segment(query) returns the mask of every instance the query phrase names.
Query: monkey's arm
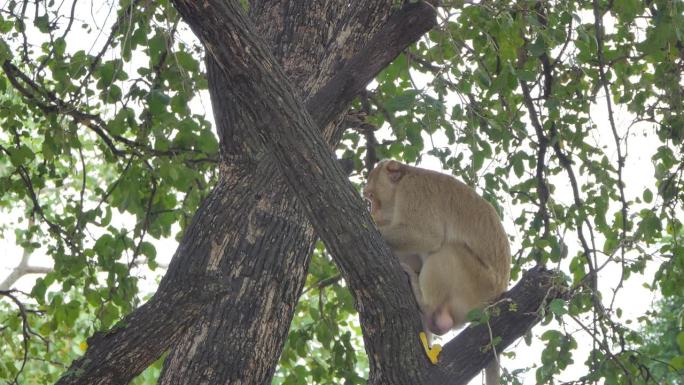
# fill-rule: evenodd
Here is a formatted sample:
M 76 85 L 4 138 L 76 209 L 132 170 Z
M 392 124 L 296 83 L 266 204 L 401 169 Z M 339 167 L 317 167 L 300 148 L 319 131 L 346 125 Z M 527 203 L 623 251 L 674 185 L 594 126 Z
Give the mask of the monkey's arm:
M 422 312 L 423 303 L 423 299 L 421 290 L 419 284 L 418 276 L 417 272 L 413 268 L 413 267 L 407 264 L 402 262 L 401 265 L 409 279 L 410 284 L 414 295 L 418 304 Z
M 442 349 L 441 345 L 437 344 L 430 346 L 431 335 L 429 331 L 425 328 L 425 324 L 423 323 L 423 328 L 425 331 L 418 334 L 425 352 L 432 364 L 437 364 L 439 355 Z M 410 265 L 402 262 L 401 265 L 408 277 L 414 295 L 422 313 L 423 307 L 424 306 L 422 294 L 419 283 L 417 271 Z M 424 322 L 424 316 L 422 321 Z
M 381 234 L 392 250 L 396 253 L 426 255 L 435 251 L 441 247 L 444 237 L 442 232 L 440 232 L 432 226 L 420 227 L 413 225 L 398 223 L 379 227 Z

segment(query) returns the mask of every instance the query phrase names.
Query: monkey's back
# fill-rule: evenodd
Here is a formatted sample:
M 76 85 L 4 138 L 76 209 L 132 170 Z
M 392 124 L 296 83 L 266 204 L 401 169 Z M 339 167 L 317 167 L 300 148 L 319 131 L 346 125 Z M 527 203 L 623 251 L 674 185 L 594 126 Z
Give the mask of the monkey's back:
M 475 258 L 472 274 L 485 275 L 487 280 L 491 283 L 495 296 L 506 290 L 509 280 L 511 259 L 508 238 L 494 207 L 469 186 L 450 175 L 415 167 L 409 167 L 407 174 L 400 182 L 413 187 L 409 189 L 410 200 L 415 206 L 411 211 L 423 213 L 422 217 L 434 222 L 429 226 L 439 226 L 444 233 L 443 247 L 449 245 L 467 250 L 471 253 L 461 253 L 460 258 Z

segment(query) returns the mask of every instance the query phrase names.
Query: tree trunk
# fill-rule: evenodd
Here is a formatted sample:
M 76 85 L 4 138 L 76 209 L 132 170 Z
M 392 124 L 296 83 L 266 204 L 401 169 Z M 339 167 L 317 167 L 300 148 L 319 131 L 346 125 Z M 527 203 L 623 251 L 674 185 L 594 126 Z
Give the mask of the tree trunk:
M 230 86 L 209 53 L 207 63 L 210 87 L 222 154 L 220 181 L 199 210 L 186 232 L 158 290 L 150 301 L 127 317 L 115 329 L 91 337 L 86 355 L 76 362 L 58 383 L 89 384 L 127 383 L 171 346 L 160 381 L 164 383 L 226 383 L 237 381 L 244 383 L 270 383 L 303 282 L 314 238 L 312 229 L 260 140 L 251 129 L 254 119 L 235 106 L 229 91 Z M 374 43 L 382 48 L 374 59 L 367 56 L 352 62 L 370 68 L 363 72 L 343 71 L 345 62 L 379 30 L 392 12 L 391 1 L 364 2 L 328 1 L 323 5 L 299 1 L 255 1 L 250 9 L 262 35 L 270 39 L 270 47 L 300 87 L 301 97 L 323 90 L 310 106 L 331 148 L 342 134 L 333 122 L 343 115 L 352 97 L 404 48 L 434 25 L 434 13 L 429 7 L 414 7 L 400 16 Z M 347 73 L 347 80 L 332 76 Z
M 243 263 L 247 262 L 259 268 L 247 268 L 247 274 L 231 277 L 239 289 L 215 299 L 172 351 L 165 362 L 160 384 L 177 384 L 192 379 L 198 383 L 245 383 L 268 384 L 273 376 L 305 277 L 310 255 L 315 239 L 313 230 L 270 156 L 264 155 L 265 150 L 253 131 L 254 119 L 239 103 L 231 92 L 232 84 L 220 71 L 212 57 L 208 55 L 207 64 L 212 103 L 216 122 L 229 172 L 221 173 L 222 178 L 231 178 L 233 168 L 252 168 L 254 186 L 241 186 L 242 191 L 225 191 L 223 195 L 229 197 L 259 196 L 253 204 L 234 214 L 233 218 L 259 218 L 246 224 L 243 232 L 224 241 L 223 261 L 228 270 L 240 271 Z M 376 2 L 374 10 L 362 5 L 350 7 L 343 1 L 328 1 L 323 5 L 300 2 L 256 2 L 250 9 L 252 18 L 259 27 L 259 35 L 270 38 L 269 45 L 290 79 L 294 80 L 301 96 L 314 94 L 335 75 L 335 69 L 369 39 L 388 15 L 389 3 Z M 333 123 L 347 111 L 338 107 L 334 115 L 321 122 L 330 147 L 334 147 L 342 131 Z M 321 63 L 320 68 L 309 63 Z

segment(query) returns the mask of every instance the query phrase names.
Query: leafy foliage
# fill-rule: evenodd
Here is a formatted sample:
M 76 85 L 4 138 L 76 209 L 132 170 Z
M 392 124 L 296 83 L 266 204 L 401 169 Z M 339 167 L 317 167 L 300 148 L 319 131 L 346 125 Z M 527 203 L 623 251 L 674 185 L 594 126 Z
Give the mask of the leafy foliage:
M 361 355 L 361 331 L 349 291 L 344 286 L 341 277 L 330 258 L 326 257 L 323 247 L 319 244 L 314 254 L 307 280 L 307 287 L 298 305 L 283 353 L 280 360 L 280 368 L 273 383 L 287 385 L 321 383 L 362 383 L 368 372 L 368 363 L 365 355 Z
M 440 12 L 440 26 L 389 65 L 352 107 L 358 122 L 347 132 L 338 152 L 356 164 L 355 182 L 376 158 L 394 158 L 443 168 L 477 189 L 501 214 L 515 250 L 512 278 L 518 279 L 523 269 L 538 263 L 560 268 L 573 289 L 568 302 L 553 302 L 544 326 L 530 342 L 536 347 L 536 360 L 528 363 L 513 351 L 506 354 L 525 368 L 507 373 L 511 382 L 675 383 L 684 369 L 684 337 L 680 312 L 684 295 L 684 250 L 681 218 L 684 195 L 684 82 L 683 1 L 518 1 L 446 2 Z M 9 1 L 0 12 L 0 210 L 8 219 L 0 224 L 3 238 L 16 243 L 26 255 L 49 258 L 52 271 L 39 277 L 25 293 L 0 289 L 0 337 L 6 347 L 0 356 L 0 380 L 27 383 L 51 383 L 83 349 L 86 337 L 115 323 L 139 304 L 147 290 L 141 279 L 157 268 L 160 241 L 179 236 L 215 181 L 220 148 L 199 96 L 207 88 L 200 48 L 168 1 L 122 0 L 116 3 L 92 2 L 91 6 Z M 317 248 L 274 383 L 360 383 L 368 372 L 359 327 L 348 291 L 321 246 Z M 644 282 L 661 300 L 658 310 L 633 309 L 627 290 Z M 135 381 L 152 384 L 159 370 L 159 363 Z
M 662 383 L 677 384 L 681 379 L 681 372 L 684 367 L 684 315 L 682 311 L 684 304 L 681 296 L 677 297 L 668 297 L 659 302 L 654 310 L 644 317 L 645 329 L 644 343 L 636 349 L 643 357 L 650 375 Z
M 549 2 L 521 1 L 517 2 L 488 2 L 444 12 L 440 27 L 399 58 L 377 78 L 377 87 L 368 92 L 358 106 L 382 139 L 370 138 L 368 128 L 347 134 L 345 156 L 355 156 L 360 167 L 364 152 L 362 136 L 381 157 L 437 163 L 480 191 L 502 214 L 516 247 L 512 277 L 518 278 L 522 268 L 532 263 L 550 264 L 565 271 L 574 290 L 567 306 L 551 306 L 558 319 L 539 336 L 545 347 L 535 375 L 537 383 L 548 383 L 563 377 L 571 381 L 604 381 L 608 384 L 662 381 L 642 370 L 650 358 L 633 354 L 632 348 L 644 342 L 628 320 L 622 319 L 623 307 L 631 303 L 621 296 L 621 289 L 635 281 L 634 277 L 650 273 L 648 266 L 659 266 L 652 288 L 665 296 L 681 297 L 684 283 L 679 276 L 684 255 L 681 247 L 682 143 L 678 121 L 682 115 L 682 41 L 678 34 L 684 15 L 682 2 Z M 569 364 L 586 361 L 586 373 L 577 378 L 562 372 Z M 576 333 L 568 333 L 568 328 L 579 329 L 591 350 L 579 352 Z
M 113 21 L 106 13 L 117 10 L 103 4 L 90 24 L 75 1 L 68 13 L 54 5 L 35 4 L 35 11 L 28 12 L 28 2 L 9 2 L 0 14 L 2 61 L 0 109 L 0 208 L 9 219 L 3 227 L 14 232 L 15 242 L 29 254 L 46 255 L 54 264 L 51 273 L 37 279 L 32 291 L 25 295 L 37 313 L 29 318 L 30 330 L 25 330 L 12 303 L 2 312 L 3 336 L 13 348 L 4 353 L 0 379 L 14 379 L 21 367 L 22 339 L 30 339 L 27 372 L 32 368 L 42 375 L 35 383 L 47 383 L 81 352 L 79 346 L 93 331 L 109 327 L 140 303 L 139 273 L 157 268 L 155 240 L 181 233 L 215 178 L 218 143 L 209 121 L 189 109 L 189 104 L 206 86 L 195 43 L 177 41 L 179 17 L 168 2 L 122 1 Z M 104 21 L 111 29 L 111 35 L 98 39 Z M 21 380 L 32 382 L 29 374 Z M 37 336 L 51 336 L 44 341 Z

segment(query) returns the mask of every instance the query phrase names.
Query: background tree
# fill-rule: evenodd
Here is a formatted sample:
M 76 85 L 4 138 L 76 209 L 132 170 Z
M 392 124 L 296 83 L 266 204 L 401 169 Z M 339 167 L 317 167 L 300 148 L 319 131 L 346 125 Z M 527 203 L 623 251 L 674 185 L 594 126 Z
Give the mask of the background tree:
M 326 149 L 354 162 L 353 182 L 381 156 L 438 165 L 472 185 L 499 209 L 516 249 L 512 276 L 519 279 L 524 268 L 539 264 L 560 268 L 570 289 L 566 301 L 555 299 L 541 316 L 547 325 L 530 341 L 540 345 L 540 360 L 531 364 L 536 382 L 659 383 L 682 373 L 682 351 L 665 356 L 653 351 L 638 322 L 671 324 L 676 312 L 636 313 L 623 293 L 645 277 L 672 304 L 684 296 L 684 249 L 681 240 L 683 106 L 682 91 L 684 5 L 679 1 L 520 1 L 446 2 L 437 11 L 428 3 L 248 1 L 173 2 L 128 0 L 119 2 L 5 2 L 0 13 L 1 110 L 0 207 L 6 212 L 2 235 L 19 244 L 25 262 L 1 287 L 0 332 L 8 348 L 1 353 L 0 378 L 17 383 L 95 383 L 126 383 L 157 361 L 137 382 L 276 383 L 401 383 L 466 381 L 485 364 L 488 316 L 465 337 L 483 335 L 485 340 L 445 350 L 442 366 L 429 367 L 417 342 L 418 319 L 404 279 Z M 143 281 L 157 266 L 156 253 L 171 236 L 180 244 L 156 291 Z M 28 292 L 8 290 L 16 278 L 43 255 L 52 261 Z M 489 321 L 499 350 L 522 332 L 501 328 L 496 320 L 517 315 L 512 310 Z M 533 286 L 523 286 L 532 318 L 520 321 L 522 331 L 537 318 Z M 509 372 L 510 381 L 533 381 L 522 369 Z M 213 129 L 208 105 L 198 102 L 208 88 L 214 115 Z M 682 329 L 669 333 L 684 348 Z M 330 253 L 320 244 L 314 248 L 315 234 L 324 241 Z

